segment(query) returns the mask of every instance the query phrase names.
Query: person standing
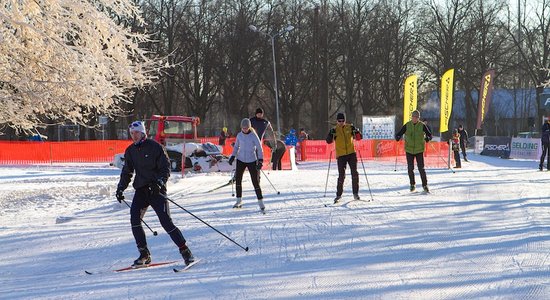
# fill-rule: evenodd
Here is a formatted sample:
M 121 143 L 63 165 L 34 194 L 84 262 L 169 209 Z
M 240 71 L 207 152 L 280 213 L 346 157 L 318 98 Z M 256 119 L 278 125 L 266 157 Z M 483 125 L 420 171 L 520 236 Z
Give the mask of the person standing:
M 451 141 L 452 143 L 452 149 L 454 154 L 455 164 L 455 168 L 461 168 L 461 164 L 460 153 L 459 154 L 461 143 L 461 136 L 458 129 L 454 129 Z
M 420 117 L 420 112 L 416 110 L 411 113 L 411 120 L 404 125 L 395 137 L 396 141 L 400 140 L 405 133 L 406 135 L 405 144 L 405 148 L 410 186 L 410 192 L 415 191 L 416 187 L 414 172 L 414 160 L 416 160 L 422 183 L 423 189 L 425 192 L 429 192 L 426 173 L 424 167 L 424 160 L 423 153 L 425 150 L 425 143 L 429 142 L 432 138 L 432 134 L 425 124 L 419 121 Z
M 128 126 L 133 143 L 125 151 L 124 162 L 116 192 L 116 197 L 120 204 L 125 198 L 123 193 L 130 183 L 135 172 L 133 183 L 135 191 L 130 210 L 130 219 L 132 230 L 140 256 L 133 262 L 135 267 L 145 266 L 151 263 L 151 255 L 147 245 L 146 237 L 141 222 L 141 220 L 150 205 L 156 213 L 163 228 L 169 235 L 178 248 L 187 266 L 193 262 L 194 258 L 180 230 L 174 224 L 171 218 L 168 205 L 166 183 L 170 175 L 170 164 L 168 156 L 163 146 L 151 139 L 147 139 L 146 131 L 143 122 L 135 121 Z
M 236 170 L 235 168 L 236 191 L 237 200 L 233 208 L 242 208 L 242 180 L 245 169 L 249 171 L 258 201 L 261 212 L 265 212 L 265 207 L 259 181 L 259 173 L 263 165 L 263 150 L 258 136 L 252 127 L 249 119 L 246 118 L 241 121 L 241 131 L 237 135 L 233 151 L 229 159 L 229 164 L 232 165 L 235 159 L 237 159 Z
M 460 148 L 462 152 L 463 156 L 465 162 L 468 162 L 466 154 L 466 148 L 468 144 L 468 134 L 466 130 L 464 129 L 462 124 L 459 124 L 458 129 L 458 133 L 460 136 Z
M 539 170 L 542 171 L 543 169 L 543 165 L 545 157 L 548 153 L 547 162 L 547 170 L 550 170 L 550 151 L 549 147 L 550 143 L 550 115 L 549 117 L 548 115 L 547 120 L 541 129 L 541 138 L 542 150 L 542 154 L 540 158 Z
M 267 120 L 264 117 L 264 112 L 262 108 L 257 108 L 255 114 L 255 116 L 251 118 L 250 119 L 251 126 L 255 131 L 261 142 L 263 140 L 265 132 L 268 127 L 271 127 L 271 123 Z
M 337 113 L 337 125 L 332 128 L 327 136 L 326 141 L 329 144 L 335 142 L 336 155 L 338 168 L 338 176 L 336 196 L 333 203 L 338 203 L 343 193 L 343 187 L 345 176 L 346 166 L 349 165 L 352 177 L 352 189 L 354 200 L 360 200 L 359 193 L 359 175 L 357 169 L 357 157 L 354 145 L 353 140 L 361 140 L 362 138 L 361 132 L 351 124 L 346 123 L 345 113 Z
M 228 130 L 227 127 L 223 127 L 221 133 L 220 131 L 219 140 L 219 145 L 221 146 L 225 146 L 226 139 L 229 137 L 227 130 Z

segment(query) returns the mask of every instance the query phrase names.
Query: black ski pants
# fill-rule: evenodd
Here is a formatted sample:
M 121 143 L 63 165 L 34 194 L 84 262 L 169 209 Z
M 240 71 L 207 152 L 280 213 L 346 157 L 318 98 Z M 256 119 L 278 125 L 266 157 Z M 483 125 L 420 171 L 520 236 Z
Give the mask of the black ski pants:
M 464 159 L 467 159 L 466 150 L 466 141 L 460 141 L 460 146 Z
M 181 232 L 174 224 L 171 218 L 167 197 L 161 193 L 152 193 L 149 187 L 144 187 L 136 190 L 133 199 L 130 212 L 131 218 L 132 231 L 138 248 L 143 248 L 147 247 L 147 243 L 145 233 L 143 229 L 141 220 L 150 205 L 156 213 L 161 224 L 164 229 L 170 236 L 174 243 L 179 247 L 185 246 L 186 242 Z
M 235 174 L 236 186 L 236 197 L 241 199 L 242 195 L 242 180 L 245 169 L 248 168 L 255 191 L 258 200 L 263 199 L 262 192 L 260 187 L 259 178 L 259 170 L 255 167 L 257 166 L 256 162 L 245 163 L 237 159 Z
M 459 167 L 460 169 L 461 165 L 461 161 L 460 154 L 458 150 L 454 151 L 453 150 L 455 162 L 456 163 L 455 167 Z
M 415 180 L 414 169 L 414 160 L 416 159 L 417 166 L 419 171 L 422 183 L 423 186 L 427 186 L 427 180 L 426 173 L 424 167 L 424 159 L 423 152 L 415 154 L 406 153 L 407 164 L 408 168 L 408 172 L 410 183 L 410 185 L 414 185 L 416 184 Z
M 547 160 L 547 169 L 550 170 L 550 153 L 549 144 L 542 144 L 542 154 L 540 158 L 540 161 L 539 168 L 543 168 L 544 161 L 546 156 L 548 155 Z
M 359 175 L 357 169 L 357 156 L 355 152 L 350 154 L 337 157 L 338 173 L 337 192 L 336 194 L 339 198 L 343 193 L 343 186 L 345 178 L 345 174 L 347 165 L 349 165 L 352 177 L 352 190 L 354 195 L 358 194 L 359 188 Z
M 286 150 L 285 148 L 277 148 L 272 154 L 272 161 L 271 159 L 272 165 L 272 169 L 275 170 L 282 170 L 282 158 Z

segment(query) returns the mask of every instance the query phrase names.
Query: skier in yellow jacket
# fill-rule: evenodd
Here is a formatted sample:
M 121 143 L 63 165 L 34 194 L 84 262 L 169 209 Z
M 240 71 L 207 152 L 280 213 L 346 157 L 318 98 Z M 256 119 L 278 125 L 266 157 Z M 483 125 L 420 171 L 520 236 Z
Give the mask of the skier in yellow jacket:
M 352 189 L 355 200 L 360 200 L 359 193 L 359 175 L 357 169 L 357 157 L 353 141 L 354 139 L 361 140 L 362 138 L 360 131 L 351 124 L 345 123 L 346 119 L 344 113 L 337 113 L 337 123 L 335 127 L 330 130 L 326 140 L 328 144 L 335 142 L 336 155 L 339 175 L 337 185 L 337 192 L 333 203 L 338 203 L 341 198 L 343 191 L 343 185 L 345 178 L 346 165 L 349 164 L 352 176 Z

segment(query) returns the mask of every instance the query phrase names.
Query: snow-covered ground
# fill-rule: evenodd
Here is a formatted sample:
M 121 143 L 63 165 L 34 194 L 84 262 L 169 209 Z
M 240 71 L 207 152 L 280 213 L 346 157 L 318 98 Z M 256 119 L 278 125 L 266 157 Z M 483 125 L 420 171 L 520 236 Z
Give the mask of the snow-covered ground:
M 128 266 L 138 256 L 130 229 L 128 208 L 118 203 L 113 196 L 119 173 L 118 169 L 100 165 L 0 167 L 0 298 L 5 299 L 317 299 L 550 299 L 550 173 L 537 171 L 537 162 L 508 160 L 472 155 L 471 160 L 453 175 L 449 170 L 437 169 L 428 170 L 428 180 L 433 194 L 409 193 L 405 167 L 401 165 L 395 173 L 393 163 L 366 161 L 366 168 L 374 202 L 352 201 L 350 175 L 346 179 L 343 205 L 325 208 L 334 196 L 337 172 L 334 166 L 330 173 L 327 196 L 323 198 L 327 168 L 327 163 L 302 163 L 299 171 L 264 172 L 262 183 L 267 209 L 266 216 L 259 213 L 249 177 L 245 174 L 243 210 L 233 210 L 230 186 L 211 193 L 203 192 L 228 181 L 230 174 L 173 175 L 169 183 L 169 196 L 178 203 L 251 250 L 246 252 L 177 207 L 171 206 L 173 219 L 183 232 L 193 253 L 204 260 L 185 273 L 172 273 L 172 266 L 118 273 L 109 270 Z M 154 261 L 181 260 L 175 246 L 160 226 L 151 209 L 144 220 L 160 234 L 155 237 L 145 228 Z M 360 163 L 360 195 L 365 201 L 371 197 Z M 281 194 L 277 194 L 266 179 L 266 175 Z M 133 192 L 130 187 L 125 194 L 130 200 Z M 86 275 L 84 270 L 95 271 L 96 275 Z

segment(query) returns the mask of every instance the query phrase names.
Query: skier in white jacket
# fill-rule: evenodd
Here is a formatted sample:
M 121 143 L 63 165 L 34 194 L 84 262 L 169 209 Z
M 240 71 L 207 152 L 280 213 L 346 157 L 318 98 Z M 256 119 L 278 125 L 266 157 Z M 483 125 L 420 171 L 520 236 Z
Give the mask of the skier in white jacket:
M 242 208 L 242 180 L 245 169 L 248 168 L 258 201 L 259 207 L 263 213 L 265 209 L 262 193 L 259 182 L 259 173 L 263 165 L 263 150 L 258 136 L 252 127 L 249 119 L 246 118 L 241 121 L 241 131 L 237 135 L 232 154 L 229 159 L 229 164 L 232 165 L 236 157 L 237 160 L 235 173 L 236 187 L 236 194 L 237 200 L 233 208 Z

